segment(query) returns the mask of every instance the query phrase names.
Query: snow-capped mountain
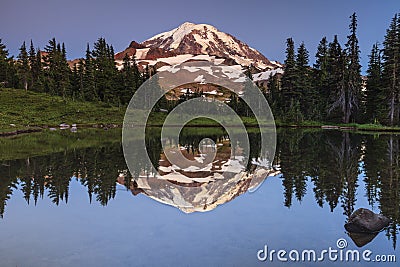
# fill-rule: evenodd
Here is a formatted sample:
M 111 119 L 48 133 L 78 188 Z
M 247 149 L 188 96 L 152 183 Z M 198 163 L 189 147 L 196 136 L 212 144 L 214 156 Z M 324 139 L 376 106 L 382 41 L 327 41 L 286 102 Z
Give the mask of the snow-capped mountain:
M 219 64 L 249 66 L 251 65 L 260 71 L 267 71 L 279 68 L 282 66 L 277 62 L 269 60 L 257 50 L 248 46 L 248 45 L 229 34 L 220 31 L 213 26 L 206 24 L 197 24 L 186 22 L 172 30 L 158 34 L 145 41 L 140 44 L 134 41 L 123 51 L 116 54 L 117 65 L 122 66 L 122 60 L 125 55 L 134 56 L 140 65 L 156 65 L 156 67 L 161 67 L 167 65 L 174 65 L 193 60 L 204 60 Z

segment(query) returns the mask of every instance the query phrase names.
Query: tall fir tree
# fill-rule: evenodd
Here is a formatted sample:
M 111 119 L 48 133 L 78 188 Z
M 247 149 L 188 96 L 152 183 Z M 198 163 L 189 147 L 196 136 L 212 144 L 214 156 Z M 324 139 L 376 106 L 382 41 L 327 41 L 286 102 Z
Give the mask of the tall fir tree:
M 71 71 L 67 62 L 66 55 L 66 50 L 64 44 L 57 43 L 55 38 L 52 38 L 46 46 L 45 48 L 46 54 L 44 58 L 45 67 L 45 83 L 46 91 L 50 93 L 50 94 L 62 96 L 64 98 L 70 96 L 70 82 L 69 82 Z
M 34 75 L 36 72 L 37 76 L 34 76 L 34 86 L 35 90 L 39 92 L 43 92 L 45 91 L 44 86 L 44 73 L 42 61 L 42 55 L 40 49 L 37 49 L 36 56 L 36 63 L 31 67 L 33 75 Z
M 99 100 L 97 92 L 95 85 L 94 71 L 93 58 L 92 58 L 89 44 L 87 44 L 86 55 L 85 54 L 84 67 L 84 72 L 82 84 L 83 84 L 82 89 L 83 100 L 84 99 L 88 101 L 92 101 Z
M 18 87 L 19 81 L 17 74 L 17 69 L 13 57 L 9 57 L 9 53 L 4 44 L 3 44 L 1 38 L 0 40 L 0 87 L 14 87 L 14 88 Z
M 144 69 L 142 77 L 143 75 L 143 82 L 144 82 L 149 79 L 151 75 L 150 76 L 150 71 L 148 63 Z
M 79 99 L 83 100 L 84 96 L 83 92 L 84 90 L 83 86 L 84 76 L 84 64 L 82 59 L 81 59 L 76 63 L 74 64 L 70 81 L 71 83 L 71 95 L 73 99 Z
M 1 38 L 0 41 L 0 87 L 6 86 L 7 82 L 8 75 L 9 61 L 8 55 L 9 53 L 4 44 L 3 45 Z
M 30 46 L 28 55 L 29 59 L 30 73 L 30 82 L 29 87 L 32 89 L 34 89 L 34 85 L 35 81 L 37 78 L 37 71 L 38 71 L 36 67 L 36 52 L 32 40 L 30 40 Z
M 62 42 L 61 49 L 61 56 L 59 64 L 60 64 L 60 73 L 61 75 L 59 84 L 60 88 L 61 96 L 64 98 L 71 96 L 70 78 L 72 74 L 72 72 L 69 66 L 67 59 L 66 51 L 64 42 L 63 44 Z
M 328 120 L 332 120 L 336 122 L 343 122 L 343 109 L 345 101 L 345 65 L 346 59 L 344 51 L 343 51 L 336 35 L 335 35 L 333 40 L 328 46 L 328 76 L 329 96 L 327 114 L 328 112 Z
M 138 88 L 142 85 L 143 81 L 143 77 L 140 71 L 136 61 L 135 55 L 133 55 L 132 58 L 132 68 L 133 76 L 134 86 L 133 90 L 134 89 L 133 93 L 135 93 Z
M 367 80 L 365 96 L 365 101 L 366 105 L 365 116 L 367 118 L 367 122 L 372 123 L 384 123 L 386 120 L 386 116 L 385 112 L 387 104 L 387 100 L 382 89 L 382 68 L 380 52 L 378 43 L 375 43 L 372 48 L 371 53 L 369 56 L 369 63 L 367 71 Z
M 326 120 L 330 90 L 329 92 L 328 73 L 329 69 L 328 66 L 329 62 L 328 43 L 326 37 L 323 37 L 320 42 L 317 48 L 317 52 L 315 56 L 316 60 L 314 66 L 313 64 L 314 69 L 314 73 L 315 73 L 313 82 L 314 84 L 314 89 L 318 94 L 318 109 L 322 120 Z
M 301 111 L 304 117 L 311 120 L 316 119 L 317 115 L 316 105 L 318 96 L 316 94 L 312 85 L 311 76 L 311 72 L 309 64 L 309 53 L 306 48 L 304 43 L 301 43 L 297 51 L 295 66 L 295 79 L 294 81 L 296 94 L 300 102 Z
M 279 106 L 281 94 L 280 93 L 280 79 L 279 79 L 277 74 L 273 75 L 271 74 L 268 80 L 267 87 L 268 90 L 265 91 L 265 96 L 269 104 L 274 115 L 280 117 L 282 116 L 281 111 Z
M 286 55 L 284 71 L 281 82 L 282 84 L 281 90 L 282 94 L 281 101 L 281 105 L 286 118 L 283 119 L 289 120 L 293 120 L 297 121 L 302 120 L 302 115 L 300 109 L 300 104 L 299 100 L 301 96 L 300 95 L 299 91 L 296 90 L 296 86 L 295 82 L 296 78 L 296 65 L 294 45 L 292 38 L 288 38 L 286 42 L 287 47 L 286 50 Z
M 399 18 L 397 13 L 393 18 L 388 29 L 387 30 L 383 44 L 383 70 L 382 75 L 383 89 L 385 93 L 388 97 L 388 103 L 389 124 L 393 126 L 394 125 L 399 123 L 399 105 L 400 83 L 399 74 L 400 76 L 400 43 L 399 39 L 400 31 Z
M 121 88 L 122 90 L 120 96 L 120 100 L 122 104 L 128 104 L 133 94 L 137 88 L 136 86 L 135 75 L 135 64 L 136 64 L 132 58 L 127 54 L 126 54 L 123 59 L 123 67 L 121 75 L 122 75 L 122 81 L 123 87 Z
M 19 50 L 20 51 L 18 57 L 18 76 L 21 82 L 21 86 L 27 91 L 31 80 L 30 73 L 31 75 L 30 69 L 29 58 L 26 47 L 25 42 L 23 42 L 23 43 Z
M 48 41 L 50 42 L 45 46 L 45 53 L 43 58 L 45 70 L 45 91 L 53 95 L 57 94 L 56 82 L 58 69 L 57 66 L 57 44 L 55 38 L 52 39 Z
M 365 109 L 363 103 L 361 102 L 362 96 L 362 80 L 361 76 L 360 53 L 357 34 L 357 17 L 355 12 L 350 16 L 351 22 L 349 26 L 350 34 L 347 38 L 346 49 L 346 54 L 347 58 L 346 62 L 347 66 L 346 65 L 345 99 L 342 107 L 344 115 L 343 123 L 349 123 L 351 118 L 354 120 L 360 119 L 360 116 Z
M 93 60 L 93 66 L 94 76 L 96 83 L 96 88 L 97 94 L 100 100 L 106 102 L 110 103 L 114 103 L 118 102 L 118 97 L 115 92 L 117 85 L 116 81 L 117 75 L 117 70 L 115 64 L 114 56 L 114 52 L 112 46 L 108 45 L 104 38 L 99 38 L 94 44 L 94 48 L 92 52 Z

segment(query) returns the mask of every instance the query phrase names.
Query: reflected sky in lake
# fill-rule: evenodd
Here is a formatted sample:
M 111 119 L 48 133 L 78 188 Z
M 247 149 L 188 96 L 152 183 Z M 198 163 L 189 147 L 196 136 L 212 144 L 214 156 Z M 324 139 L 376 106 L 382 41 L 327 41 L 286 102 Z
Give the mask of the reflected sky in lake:
M 258 261 L 255 253 L 266 245 L 272 249 L 313 249 L 320 250 L 336 246 L 336 239 L 344 238 L 348 241 L 349 249 L 370 249 L 375 254 L 396 254 L 399 259 L 397 240 L 399 225 L 399 137 L 394 135 L 362 135 L 331 131 L 310 131 L 290 130 L 278 131 L 278 145 L 275 165 L 279 165 L 281 173 L 267 178 L 254 193 L 245 192 L 208 212 L 195 212 L 187 214 L 172 206 L 162 204 L 135 190 L 132 176 L 116 183 L 121 171 L 126 168 L 119 139 L 120 130 L 93 132 L 88 131 L 79 136 L 67 133 L 53 133 L 45 138 L 52 148 L 37 144 L 43 134 L 19 137 L 11 142 L 30 148 L 41 148 L 30 158 L 10 153 L 1 157 L 0 203 L 5 203 L 3 218 L 0 222 L 0 252 L 1 266 L 241 266 L 257 266 L 271 263 Z M 360 207 L 367 207 L 376 212 L 382 212 L 393 220 L 389 229 L 378 234 L 371 242 L 360 248 L 348 237 L 343 226 L 349 213 Z M 374 266 L 374 263 L 352 263 L 351 266 Z M 216 144 L 224 134 L 216 130 Z M 295 264 L 274 262 L 275 267 Z M 58 143 L 65 147 L 55 149 L 51 142 Z M 9 144 L 7 140 L 1 140 L 1 144 L 5 149 Z M 379 266 L 396 266 L 388 263 Z M 342 265 L 333 262 L 332 266 Z M 324 262 L 325 267 L 331 262 Z

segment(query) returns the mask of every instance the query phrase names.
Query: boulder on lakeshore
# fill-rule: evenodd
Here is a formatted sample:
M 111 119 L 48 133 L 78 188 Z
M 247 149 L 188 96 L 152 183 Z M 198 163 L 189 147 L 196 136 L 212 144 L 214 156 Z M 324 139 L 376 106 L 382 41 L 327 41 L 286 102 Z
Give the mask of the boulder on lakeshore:
M 70 125 L 66 124 L 67 123 L 63 123 L 59 125 L 60 129 L 66 129 L 70 128 Z
M 368 209 L 360 208 L 353 212 L 349 218 L 348 222 L 344 226 L 347 231 L 353 233 L 375 233 L 379 232 L 390 224 L 390 219 L 380 214 L 377 214 L 372 211 Z

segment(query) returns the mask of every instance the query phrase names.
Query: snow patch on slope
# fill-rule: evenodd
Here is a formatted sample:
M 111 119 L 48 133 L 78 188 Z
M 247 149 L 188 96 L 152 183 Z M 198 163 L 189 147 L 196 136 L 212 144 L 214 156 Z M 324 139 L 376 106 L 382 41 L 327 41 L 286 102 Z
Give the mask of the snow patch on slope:
M 137 49 L 135 55 L 135 56 L 137 60 L 139 59 L 143 59 L 145 58 L 147 54 L 150 49 L 151 48 L 144 48 L 142 49 Z
M 277 68 L 277 69 L 265 71 L 259 73 L 253 74 L 253 81 L 258 81 L 267 80 L 270 78 L 271 74 L 272 76 L 278 73 L 279 74 L 283 74 L 283 72 L 284 72 L 282 68 Z

